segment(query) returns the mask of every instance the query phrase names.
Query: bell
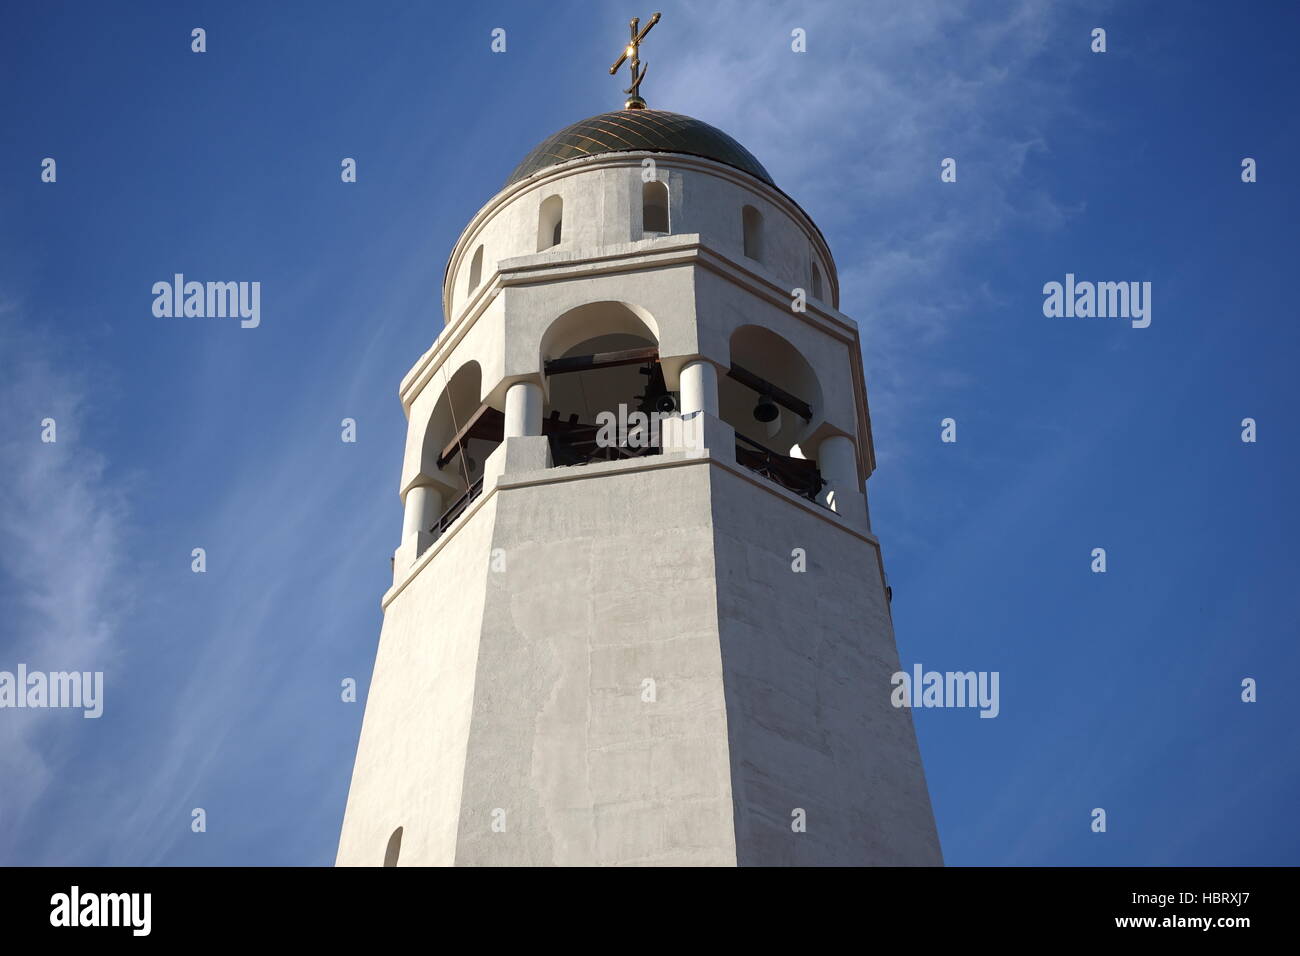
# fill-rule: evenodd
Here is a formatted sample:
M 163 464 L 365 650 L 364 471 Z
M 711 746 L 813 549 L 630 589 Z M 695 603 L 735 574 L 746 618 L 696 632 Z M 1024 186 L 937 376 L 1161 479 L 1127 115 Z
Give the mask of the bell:
M 657 397 L 654 404 L 655 411 L 665 414 L 670 414 L 678 409 L 675 397 L 672 393 L 666 393 Z
M 765 394 L 760 396 L 759 400 L 754 409 L 753 414 L 754 418 L 760 422 L 766 423 L 774 421 L 779 416 L 779 410 L 777 406 L 768 395 Z

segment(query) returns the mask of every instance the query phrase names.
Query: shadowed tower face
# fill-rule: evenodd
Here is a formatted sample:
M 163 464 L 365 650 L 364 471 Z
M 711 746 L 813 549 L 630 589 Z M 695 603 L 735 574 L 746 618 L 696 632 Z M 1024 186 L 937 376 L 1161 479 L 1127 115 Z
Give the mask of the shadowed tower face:
M 899 669 L 879 549 L 871 530 L 864 488 L 874 464 L 857 325 L 838 310 L 837 267 L 819 230 L 742 145 L 706 123 L 629 102 L 630 108 L 584 120 L 543 141 L 466 227 L 451 255 L 443 288 L 445 328 L 399 386 L 409 425 L 400 488 L 405 514 L 337 857 L 339 865 L 940 864 L 941 855 L 910 714 L 891 705 L 891 675 Z

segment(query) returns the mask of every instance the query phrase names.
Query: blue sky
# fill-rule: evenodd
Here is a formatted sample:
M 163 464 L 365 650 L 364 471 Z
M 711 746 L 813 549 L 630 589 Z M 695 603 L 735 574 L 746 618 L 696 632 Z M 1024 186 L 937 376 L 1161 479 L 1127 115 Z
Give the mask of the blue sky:
M 820 224 L 839 263 L 843 310 L 860 323 L 880 468 L 867 487 L 894 594 L 894 623 L 904 664 L 1001 672 L 1001 716 L 949 709 L 915 714 L 945 857 L 950 864 L 1300 864 L 1296 686 L 1300 621 L 1295 483 L 1300 336 L 1294 314 L 1297 126 L 1293 4 L 1124 3 L 665 4 L 646 51 L 648 101 L 720 126 L 746 145 Z M 401 516 L 396 488 L 405 426 L 396 385 L 441 328 L 439 289 L 447 256 L 462 227 L 538 140 L 570 122 L 620 105 L 620 84 L 605 74 L 638 8 L 578 2 L 543 4 L 154 3 L 10 8 L 0 30 L 0 411 L 0 666 L 106 671 L 105 714 L 0 711 L 0 864 L 332 864 L 363 708 L 338 699 L 341 678 L 369 679 Z M 262 324 L 153 318 L 151 285 L 174 274 L 262 282 Z M 1043 317 L 1041 287 L 1070 271 L 1083 279 L 1152 281 L 1153 324 Z M 957 158 L 958 183 L 939 183 L 939 161 Z M 339 182 L 342 157 L 358 159 L 358 183 Z M 1259 680 L 1259 702 L 1239 701 L 1241 678 Z M 1091 808 L 1107 809 L 1108 833 L 1089 832 Z M 192 27 L 207 29 L 208 53 L 190 53 Z M 358 443 L 339 441 L 341 418 L 357 419 Z M 190 833 L 190 808 L 207 810 L 208 832 Z M 190 572 L 191 548 L 207 549 L 208 573 Z M 958 442 L 938 441 L 943 417 L 958 420 Z M 45 416 L 58 420 L 58 443 L 38 441 Z M 1107 574 L 1089 572 L 1092 548 L 1107 549 Z M 507 53 L 489 52 L 492 28 L 507 29 Z M 792 28 L 807 30 L 808 53 L 789 51 Z M 1108 52 L 1088 51 L 1095 26 L 1107 29 Z M 1259 182 L 1240 182 L 1245 156 L 1258 160 Z M 57 183 L 39 182 L 45 156 L 57 159 Z M 1258 420 L 1258 442 L 1240 442 L 1246 416 Z

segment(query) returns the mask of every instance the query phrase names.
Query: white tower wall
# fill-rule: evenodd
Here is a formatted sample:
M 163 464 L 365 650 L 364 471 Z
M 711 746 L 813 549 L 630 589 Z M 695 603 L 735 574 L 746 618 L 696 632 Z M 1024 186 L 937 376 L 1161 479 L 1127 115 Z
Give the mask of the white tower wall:
M 399 490 L 412 517 L 397 553 L 338 854 L 340 865 L 380 865 L 396 828 L 402 828 L 399 864 L 936 864 L 942 861 L 909 712 L 890 706 L 890 674 L 899 670 L 877 542 L 871 533 L 863 486 L 874 465 L 857 326 L 833 306 L 839 287 L 829 249 L 807 216 L 783 193 L 721 163 L 691 156 L 629 153 L 590 157 L 547 169 L 500 192 L 468 225 L 451 257 L 443 290 L 447 326 L 402 382 L 400 394 L 410 425 Z M 656 346 L 666 384 L 703 413 L 667 423 L 661 455 L 554 468 L 540 418 L 559 387 L 544 365 L 598 335 Z M 803 458 L 822 456 L 826 490 L 812 501 L 737 463 L 736 429 Z M 784 410 L 768 432 L 748 414 L 755 395 L 727 373 L 735 364 L 756 372 L 813 405 L 811 422 Z M 483 402 L 505 417 L 505 441 L 437 467 L 438 455 Z M 642 160 L 649 155 L 669 190 L 670 234 L 642 239 Z M 425 530 L 430 499 L 447 509 L 465 492 L 468 480 L 482 490 L 444 530 Z M 741 210 L 749 204 L 763 217 L 760 259 L 745 256 Z M 560 244 L 538 251 L 550 228 L 547 199 L 563 200 Z M 791 309 L 793 288 L 808 290 L 807 312 Z M 826 302 L 810 294 L 815 262 Z M 796 810 L 807 813 L 806 833 L 790 827 Z M 796 548 L 806 556 L 807 571 L 792 568 Z

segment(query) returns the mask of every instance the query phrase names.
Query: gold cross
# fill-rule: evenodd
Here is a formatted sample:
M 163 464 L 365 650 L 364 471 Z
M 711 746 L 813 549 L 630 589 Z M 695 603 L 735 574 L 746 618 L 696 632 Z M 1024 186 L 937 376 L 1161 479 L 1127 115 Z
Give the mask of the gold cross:
M 643 30 L 638 31 L 639 18 L 633 18 L 630 22 L 630 42 L 618 59 L 609 70 L 610 75 L 615 75 L 624 62 L 630 58 L 632 82 L 629 88 L 624 91 L 629 97 L 625 104 L 625 109 L 645 109 L 646 104 L 639 94 L 639 88 L 647 69 L 642 68 L 639 56 L 639 46 L 662 15 L 656 11 Z

